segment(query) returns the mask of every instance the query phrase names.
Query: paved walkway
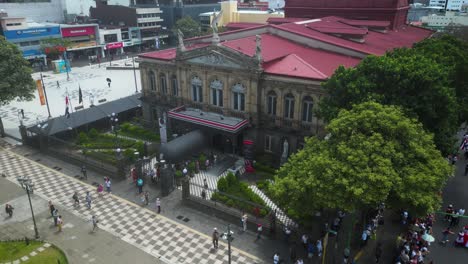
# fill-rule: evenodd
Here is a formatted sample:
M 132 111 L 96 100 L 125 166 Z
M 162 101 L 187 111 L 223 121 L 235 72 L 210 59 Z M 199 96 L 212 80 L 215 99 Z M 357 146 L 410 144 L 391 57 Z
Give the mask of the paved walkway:
M 45 199 L 50 200 L 68 209 L 81 218 L 88 219 L 94 214 L 99 218 L 101 227 L 119 237 L 123 240 L 168 263 L 224 263 L 227 259 L 227 247 L 223 242 L 217 251 L 212 250 L 211 239 L 210 237 L 166 218 L 113 195 L 108 195 L 96 200 L 95 188 L 82 182 L 4 149 L 0 149 L 0 169 L 7 174 L 7 179 L 16 183 L 15 175 L 28 175 L 35 182 L 35 193 Z M 71 197 L 76 190 L 83 202 L 86 191 L 90 191 L 95 199 L 90 211 L 84 206 L 74 209 Z M 232 258 L 232 263 L 260 263 L 257 258 L 233 247 Z

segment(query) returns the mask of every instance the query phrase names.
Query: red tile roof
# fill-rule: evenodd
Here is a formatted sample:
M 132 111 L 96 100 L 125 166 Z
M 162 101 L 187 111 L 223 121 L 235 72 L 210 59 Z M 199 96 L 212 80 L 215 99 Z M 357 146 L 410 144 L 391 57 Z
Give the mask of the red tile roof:
M 146 58 L 162 60 L 171 60 L 175 59 L 176 55 L 176 48 L 170 48 L 164 50 L 148 52 L 146 53 L 139 54 L 139 57 Z M 210 44 L 204 43 L 198 43 L 187 46 L 186 47 L 187 50 L 191 50 L 208 46 Z
M 230 30 L 242 29 L 249 28 L 256 26 L 260 26 L 265 24 L 259 23 L 255 23 L 237 22 L 231 22 L 227 24 L 226 23 L 225 27 Z

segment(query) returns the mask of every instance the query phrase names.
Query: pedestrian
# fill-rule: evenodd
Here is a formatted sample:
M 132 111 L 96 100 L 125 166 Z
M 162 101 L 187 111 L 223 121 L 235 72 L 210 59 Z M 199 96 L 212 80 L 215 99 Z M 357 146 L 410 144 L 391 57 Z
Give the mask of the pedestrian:
M 442 233 L 442 238 L 441 243 L 446 244 L 448 242 L 449 242 L 448 236 L 451 234 L 454 234 L 454 232 L 452 232 L 450 227 L 447 227 Z
M 208 170 L 210 165 L 210 160 L 208 159 L 206 159 L 205 164 L 206 170 Z
M 290 228 L 286 225 L 284 229 L 285 238 L 285 242 L 288 243 L 289 241 L 289 239 L 291 235 L 291 229 L 288 229 Z
M 103 197 L 102 196 L 103 189 L 104 189 L 102 184 L 99 184 L 97 188 L 97 192 L 99 197 Z
M 259 223 L 257 226 L 257 235 L 256 240 L 262 239 L 261 238 L 261 234 L 263 230 L 262 224 Z
M 218 248 L 218 244 L 219 234 L 216 227 L 215 229 L 214 227 L 214 230 L 212 234 L 212 242 L 215 250 L 216 249 Z
M 93 215 L 91 219 L 91 221 L 93 225 L 93 226 L 92 232 L 96 232 L 95 231 L 98 227 L 98 225 L 99 221 L 95 215 Z
M 378 242 L 375 250 L 375 256 L 376 262 L 374 263 L 379 263 L 382 253 L 381 242 Z
M 408 217 L 408 213 L 406 210 L 402 212 L 402 224 L 405 225 L 407 224 Z
M 52 214 L 54 222 L 54 226 L 57 226 L 58 224 L 58 215 L 59 217 L 58 212 L 58 210 L 56 209 L 54 209 L 53 214 Z
M 323 249 L 321 240 L 319 238 L 316 243 L 317 253 L 319 257 L 321 257 Z
M 62 232 L 63 220 L 62 216 L 60 214 L 57 218 L 57 222 L 58 232 Z
M 452 215 L 454 211 L 453 206 L 451 203 L 447 208 L 445 212 L 446 212 L 445 219 L 445 221 L 449 221 L 449 223 L 452 219 Z
M 314 255 L 314 249 L 315 251 L 314 244 L 312 243 L 308 243 L 307 254 L 307 256 L 309 259 L 313 257 Z
M 144 201 L 145 205 L 148 205 L 149 203 L 149 192 L 147 191 L 145 191 L 144 197 Z
M 136 184 L 138 177 L 137 178 L 137 173 L 136 168 L 132 168 L 131 171 L 131 176 L 134 184 Z
M 361 247 L 364 247 L 366 245 L 369 238 L 370 232 L 368 229 L 365 229 L 362 234 L 361 237 Z
M 110 78 L 106 78 L 106 79 L 108 86 L 109 88 L 111 84 L 111 79 Z
M 74 196 L 73 194 L 72 198 L 74 201 L 74 206 L 80 205 L 79 204 L 79 200 L 77 192 L 74 192 Z
M 23 120 L 25 117 L 24 113 L 24 109 L 22 109 L 20 110 L 22 117 Z
M 241 219 L 242 224 L 243 228 L 244 233 L 247 229 L 247 222 L 248 218 L 247 214 L 243 214 L 241 218 Z
M 308 241 L 308 236 L 305 234 L 303 234 L 301 238 L 302 244 L 305 250 L 307 251 Z
M 12 217 L 14 208 L 9 204 L 6 204 L 5 209 L 6 213 L 8 214 L 10 218 Z
M 53 212 L 55 209 L 55 207 L 49 199 L 48 205 L 51 216 L 53 217 Z
M 83 165 L 82 164 L 81 171 L 83 175 L 83 178 L 86 179 L 87 179 L 87 172 L 86 167 L 87 166 Z
M 144 183 L 142 178 L 138 178 L 137 182 L 138 192 L 140 195 L 143 191 L 143 185 Z
M 297 264 L 304 264 L 304 262 L 302 258 L 299 258 L 296 263 Z
M 161 211 L 161 205 L 160 198 L 157 198 L 156 203 L 157 213 L 159 214 Z
M 106 176 L 105 181 L 106 192 L 110 194 L 111 192 L 111 180 L 107 177 Z
M 86 198 L 85 198 L 87 205 L 88 209 L 91 209 L 92 198 L 90 193 L 88 190 L 86 193 Z
M 206 178 L 204 178 L 203 181 L 203 185 L 205 189 L 208 189 L 208 184 Z
M 279 253 L 276 252 L 273 257 L 273 264 L 279 264 L 280 262 L 280 257 Z
M 206 191 L 203 189 L 201 193 L 202 199 L 206 199 Z

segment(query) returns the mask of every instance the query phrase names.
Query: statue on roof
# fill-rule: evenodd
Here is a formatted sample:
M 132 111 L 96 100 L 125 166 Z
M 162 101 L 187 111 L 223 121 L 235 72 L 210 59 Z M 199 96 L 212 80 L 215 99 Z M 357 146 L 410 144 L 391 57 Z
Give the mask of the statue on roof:
M 261 41 L 261 37 L 260 35 L 256 35 L 256 42 L 255 57 L 258 63 L 259 67 L 261 67 L 262 59 L 262 54 Z
M 222 10 L 217 13 L 217 15 L 215 12 L 215 15 L 211 23 L 211 27 L 213 32 L 212 42 L 213 44 L 217 44 L 221 41 L 220 40 L 218 33 L 218 24 L 222 17 L 223 12 Z
M 184 44 L 184 36 L 180 29 L 177 30 L 178 42 L 178 50 L 184 52 L 182 51 L 186 51 L 186 48 Z

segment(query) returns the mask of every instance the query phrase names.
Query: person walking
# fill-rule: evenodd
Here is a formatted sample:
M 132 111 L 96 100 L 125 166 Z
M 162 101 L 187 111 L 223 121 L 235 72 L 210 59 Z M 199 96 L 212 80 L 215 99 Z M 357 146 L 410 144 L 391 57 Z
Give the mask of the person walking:
M 303 246 L 306 251 L 307 251 L 308 240 L 308 236 L 305 234 L 303 234 L 301 238 L 301 241 Z
M 97 192 L 99 197 L 102 197 L 103 190 L 104 188 L 102 184 L 99 184 L 97 188 Z
M 86 193 L 86 198 L 85 198 L 87 205 L 88 209 L 91 209 L 92 198 L 90 193 L 88 190 Z
M 58 232 L 62 232 L 63 220 L 62 216 L 60 214 L 57 218 L 57 222 Z
M 160 198 L 157 198 L 156 203 L 157 213 L 160 214 L 161 210 L 161 203 Z
M 6 213 L 8 214 L 10 218 L 12 217 L 14 208 L 9 204 L 6 204 L 5 209 Z
M 280 256 L 278 252 L 276 252 L 273 257 L 273 264 L 279 264 L 280 262 Z
M 149 203 L 149 192 L 147 191 L 145 191 L 144 196 L 144 201 L 145 205 L 148 205 Z
M 243 214 L 241 218 L 242 225 L 243 227 L 243 231 L 246 232 L 247 228 L 247 222 L 248 218 L 247 214 Z
M 319 240 L 321 239 L 317 240 L 316 247 L 318 256 L 321 257 L 323 249 L 321 240 Z
M 87 179 L 87 172 L 86 167 L 87 166 L 83 165 L 82 164 L 81 171 L 83 175 L 83 178 L 86 179 Z
M 212 234 L 212 241 L 214 249 L 217 249 L 218 248 L 218 244 L 219 234 L 216 227 L 215 229 L 214 227 L 214 230 Z
M 257 240 L 261 239 L 261 235 L 263 230 L 263 228 L 262 224 L 259 223 L 257 226 L 257 235 L 256 240 Z
M 80 205 L 79 204 L 79 198 L 77 192 L 74 192 L 74 196 L 73 194 L 72 198 L 74 201 L 74 206 Z
M 448 236 L 451 234 L 454 234 L 454 232 L 452 232 L 450 227 L 447 227 L 442 233 L 442 238 L 441 243 L 446 244 L 448 242 L 449 242 Z
M 91 221 L 93 225 L 93 226 L 92 232 L 96 232 L 95 231 L 98 227 L 98 225 L 99 221 L 95 215 L 93 215 L 91 219 Z
M 382 253 L 382 249 L 381 245 L 382 246 L 381 242 L 378 242 L 375 250 L 375 259 L 376 259 L 375 263 L 379 263 Z
M 286 225 L 284 229 L 285 238 L 285 242 L 288 243 L 289 243 L 289 240 L 292 232 L 290 228 Z
M 111 193 L 111 180 L 107 177 L 106 176 L 105 181 L 106 192 L 109 194 Z
M 54 222 L 54 226 L 57 226 L 58 224 L 58 215 L 59 217 L 58 212 L 58 210 L 56 209 L 54 209 L 53 214 L 52 214 Z
M 137 182 L 138 192 L 140 195 L 143 191 L 143 185 L 144 183 L 142 178 L 138 178 Z
M 55 207 L 49 199 L 48 205 L 51 216 L 53 217 L 53 213 L 55 209 Z

